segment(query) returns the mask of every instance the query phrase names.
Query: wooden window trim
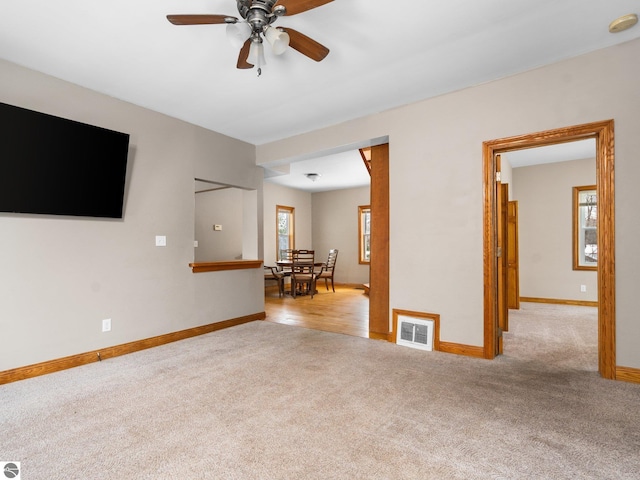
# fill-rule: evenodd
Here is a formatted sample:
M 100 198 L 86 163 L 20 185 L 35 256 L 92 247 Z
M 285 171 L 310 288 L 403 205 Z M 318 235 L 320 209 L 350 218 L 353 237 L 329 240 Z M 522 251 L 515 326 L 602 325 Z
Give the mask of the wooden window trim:
M 573 270 L 592 271 L 597 271 L 597 265 L 592 266 L 590 265 L 580 265 L 580 242 L 579 238 L 580 234 L 580 209 L 579 200 L 581 192 L 588 191 L 596 191 L 597 196 L 597 190 L 596 185 L 590 185 L 586 186 L 581 186 L 573 187 Z
M 365 211 L 371 212 L 371 205 L 362 205 L 358 207 L 358 254 L 359 264 L 366 265 L 370 265 L 370 260 L 364 260 L 363 257 L 364 252 L 363 237 L 363 233 L 362 229 L 363 225 L 362 218 Z M 371 237 L 371 230 L 369 234 Z
M 295 207 L 286 206 L 282 205 L 276 205 L 276 214 L 275 219 L 276 229 L 275 233 L 276 239 L 276 259 L 280 261 L 279 236 L 279 227 L 278 216 L 281 211 L 285 211 L 289 213 L 291 218 L 290 226 L 289 239 L 290 248 L 295 250 Z

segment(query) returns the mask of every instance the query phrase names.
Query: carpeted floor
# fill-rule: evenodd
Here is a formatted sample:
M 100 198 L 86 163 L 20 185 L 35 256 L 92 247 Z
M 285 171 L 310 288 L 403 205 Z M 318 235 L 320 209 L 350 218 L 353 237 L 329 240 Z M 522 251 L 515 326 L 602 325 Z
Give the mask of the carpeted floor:
M 541 304 L 522 302 L 520 310 L 509 310 L 510 330 L 504 334 L 505 357 L 521 364 L 526 368 L 540 367 L 544 373 L 550 370 L 575 370 L 593 372 L 598 371 L 597 308 L 593 307 Z
M 77 479 L 415 479 L 640 479 L 640 385 L 601 380 L 596 372 L 594 310 L 586 307 L 552 307 L 523 304 L 523 310 L 511 315 L 511 330 L 505 340 L 505 355 L 493 361 L 422 351 L 377 341 L 266 322 L 256 322 L 90 365 L 0 387 L 0 461 L 21 461 L 23 480 Z

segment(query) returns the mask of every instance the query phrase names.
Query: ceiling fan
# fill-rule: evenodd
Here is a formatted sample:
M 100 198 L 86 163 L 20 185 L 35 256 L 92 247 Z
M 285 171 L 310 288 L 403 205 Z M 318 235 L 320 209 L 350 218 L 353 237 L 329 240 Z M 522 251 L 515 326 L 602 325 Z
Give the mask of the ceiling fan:
M 271 44 L 273 52 L 277 55 L 282 54 L 289 46 L 306 56 L 318 62 L 324 59 L 329 54 L 329 49 L 305 35 L 291 28 L 277 27 L 271 26 L 279 17 L 295 15 L 329 3 L 334 0 L 236 0 L 237 8 L 242 20 L 232 16 L 216 14 L 187 14 L 167 15 L 168 22 L 177 25 L 227 24 L 227 38 L 240 49 L 237 65 L 237 69 L 250 69 L 257 65 L 258 76 L 261 76 L 261 68 L 264 63 L 263 37 Z

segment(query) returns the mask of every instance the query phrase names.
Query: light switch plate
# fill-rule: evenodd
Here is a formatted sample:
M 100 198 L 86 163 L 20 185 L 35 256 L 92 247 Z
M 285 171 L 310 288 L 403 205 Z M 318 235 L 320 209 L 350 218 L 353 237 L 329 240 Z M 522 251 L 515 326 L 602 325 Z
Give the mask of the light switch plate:
M 162 247 L 166 246 L 166 236 L 156 236 L 155 238 L 155 242 L 156 246 Z
M 222 225 L 214 225 L 214 231 L 221 231 L 222 229 Z
M 108 319 L 103 319 L 102 322 L 102 332 L 107 332 L 111 331 L 111 320 L 110 318 Z

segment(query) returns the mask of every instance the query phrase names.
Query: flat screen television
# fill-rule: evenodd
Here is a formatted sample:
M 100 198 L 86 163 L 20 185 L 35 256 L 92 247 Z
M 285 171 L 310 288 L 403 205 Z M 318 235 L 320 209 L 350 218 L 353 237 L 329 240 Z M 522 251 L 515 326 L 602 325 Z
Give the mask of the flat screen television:
M 129 135 L 122 133 L 6 104 L 0 102 L 0 212 L 6 212 L 112 218 L 122 218 L 128 153 Z

